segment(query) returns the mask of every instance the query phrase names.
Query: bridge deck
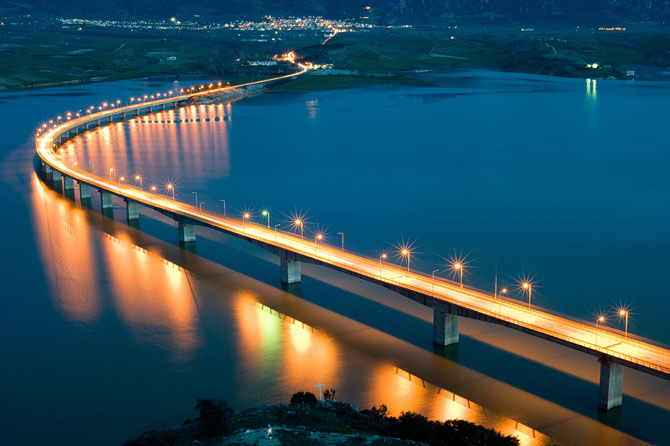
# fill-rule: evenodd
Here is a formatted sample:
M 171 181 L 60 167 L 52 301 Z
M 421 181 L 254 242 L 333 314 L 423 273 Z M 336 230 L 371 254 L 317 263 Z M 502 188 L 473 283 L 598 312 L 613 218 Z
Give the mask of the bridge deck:
M 292 253 L 298 259 L 321 264 L 377 282 L 408 295 L 422 296 L 423 304 L 435 307 L 447 304 L 484 316 L 490 320 L 599 356 L 608 356 L 621 363 L 670 380 L 670 351 L 647 342 L 628 338 L 602 328 L 598 329 L 598 345 L 595 344 L 595 327 L 509 301 L 503 301 L 485 293 L 462 288 L 439 279 L 434 279 L 387 263 L 381 264 L 375 259 L 371 259 L 311 241 L 286 232 L 278 232 L 260 225 L 244 222 L 205 211 L 184 203 L 125 184 L 120 184 L 65 163 L 55 148 L 54 140 L 69 130 L 85 125 L 89 122 L 123 113 L 172 103 L 177 104 L 195 97 L 221 92 L 235 88 L 274 81 L 295 76 L 305 72 L 304 67 L 301 72 L 280 77 L 231 87 L 226 87 L 103 111 L 68 121 L 45 132 L 37 141 L 37 152 L 42 160 L 56 170 L 81 182 L 124 198 L 132 200 L 189 222 L 208 226 L 248 240 L 265 247 L 279 251 Z

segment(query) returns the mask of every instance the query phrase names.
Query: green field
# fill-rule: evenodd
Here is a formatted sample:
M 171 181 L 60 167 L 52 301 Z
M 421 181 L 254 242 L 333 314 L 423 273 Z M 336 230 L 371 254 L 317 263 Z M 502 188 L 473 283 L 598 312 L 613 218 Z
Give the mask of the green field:
M 649 31 L 611 33 L 565 31 L 524 33 L 514 29 L 480 30 L 476 29 L 450 30 L 381 29 L 352 33 L 341 33 L 322 46 L 318 36 L 286 35 L 279 41 L 253 42 L 248 34 L 241 38 L 233 31 L 174 33 L 159 32 L 139 34 L 124 30 L 98 30 L 87 32 L 23 32 L 18 29 L 3 29 L 0 33 L 0 90 L 32 88 L 69 83 L 135 78 L 158 75 L 200 74 L 234 83 L 254 77 L 278 74 L 277 68 L 247 67 L 243 62 L 247 60 L 263 59 L 294 49 L 298 56 L 315 63 L 332 65 L 342 76 L 305 77 L 275 88 L 286 90 L 305 90 L 359 87 L 389 83 L 415 85 L 418 81 L 411 76 L 414 71 L 441 71 L 466 68 L 478 68 L 574 77 L 623 78 L 625 72 L 618 66 L 628 64 L 642 64 L 663 67 L 670 67 L 670 35 Z M 587 69 L 584 65 L 596 62 L 599 66 L 598 70 Z M 392 74 L 385 78 L 373 77 L 375 73 Z

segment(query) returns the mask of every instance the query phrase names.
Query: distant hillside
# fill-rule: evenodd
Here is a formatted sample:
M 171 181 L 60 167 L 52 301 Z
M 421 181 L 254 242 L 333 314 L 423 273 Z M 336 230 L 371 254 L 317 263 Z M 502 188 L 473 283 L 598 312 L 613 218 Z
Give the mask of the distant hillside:
M 4 0 L 0 8 L 23 12 L 43 13 L 74 16 L 107 17 L 131 16 L 163 18 L 173 16 L 187 18 L 197 14 L 206 19 L 241 14 L 255 16 L 264 14 L 281 15 L 295 14 L 300 15 L 310 14 L 327 16 L 331 18 L 368 16 L 377 23 L 452 23 L 461 22 L 534 24 L 540 22 L 548 22 L 568 24 L 615 24 L 645 21 L 670 22 L 670 0 L 131 0 Z M 369 11 L 363 8 L 370 5 Z

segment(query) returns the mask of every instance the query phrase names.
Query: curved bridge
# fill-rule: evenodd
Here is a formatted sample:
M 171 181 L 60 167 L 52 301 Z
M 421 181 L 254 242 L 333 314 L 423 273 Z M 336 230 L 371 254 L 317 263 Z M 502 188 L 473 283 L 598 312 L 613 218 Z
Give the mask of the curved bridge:
M 301 281 L 301 262 L 322 265 L 378 284 L 434 309 L 434 343 L 442 345 L 456 344 L 459 339 L 459 317 L 473 318 L 509 327 L 595 356 L 601 364 L 599 406 L 606 410 L 621 405 L 623 389 L 623 367 L 629 367 L 670 381 L 670 351 L 648 342 L 628 338 L 616 333 L 575 321 L 516 303 L 498 299 L 492 295 L 459 287 L 448 282 L 352 253 L 307 240 L 298 236 L 201 210 L 194 206 L 126 184 L 117 183 L 66 163 L 59 155 L 58 147 L 72 135 L 90 127 L 144 113 L 151 113 L 154 108 L 175 108 L 199 97 L 295 77 L 305 73 L 308 68 L 301 66 L 299 72 L 266 80 L 181 95 L 102 111 L 67 121 L 48 130 L 38 138 L 36 143 L 37 153 L 41 159 L 42 173 L 60 189 L 74 190 L 74 180 L 79 183 L 81 198 L 91 198 L 91 187 L 99 191 L 103 208 L 112 208 L 112 196 L 122 197 L 126 203 L 129 220 L 139 218 L 139 204 L 167 215 L 178 222 L 180 242 L 194 242 L 196 237 L 195 226 L 204 226 L 246 240 L 279 256 L 281 260 L 282 281 L 287 284 Z

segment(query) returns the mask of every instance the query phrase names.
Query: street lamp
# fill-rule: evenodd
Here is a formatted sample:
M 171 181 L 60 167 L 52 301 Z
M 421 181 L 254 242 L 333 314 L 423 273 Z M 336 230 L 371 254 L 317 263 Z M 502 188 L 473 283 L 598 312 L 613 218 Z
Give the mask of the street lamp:
M 388 257 L 386 253 L 382 253 L 379 258 L 380 270 L 380 281 L 382 277 L 382 260 L 387 258 Z
M 114 174 L 114 168 L 110 168 L 109 171 L 109 175 L 111 181 Z
M 304 225 L 302 220 L 298 218 L 294 220 L 294 225 L 300 228 L 301 235 L 301 239 L 304 239 L 303 228 Z
M 341 235 L 341 247 L 342 253 L 344 250 L 344 233 L 342 232 L 338 232 L 338 235 Z
M 151 192 L 156 192 L 157 188 L 155 185 L 152 185 L 151 188 Z
M 439 269 L 435 269 L 437 270 L 433 270 L 432 275 L 431 289 L 431 293 L 434 293 L 434 289 L 435 273 L 439 271 Z
M 226 215 L 226 201 L 224 200 L 218 200 L 223 203 L 223 214 L 225 218 Z
M 528 306 L 530 309 L 531 305 L 532 291 L 532 286 L 528 281 L 524 281 L 521 286 L 522 286 L 522 290 L 527 291 L 528 293 Z
M 279 225 L 281 224 L 276 224 L 275 226 L 274 224 L 275 240 L 277 243 L 277 227 L 281 226 Z
M 202 206 L 204 203 L 205 202 L 201 202 L 200 201 L 199 206 L 200 211 L 202 211 Z
M 317 253 L 317 249 L 318 243 L 324 239 L 324 235 L 322 233 L 318 233 L 315 237 L 315 256 Z
M 193 192 L 191 193 L 195 195 L 195 202 L 197 208 L 198 205 L 198 201 L 197 192 Z
M 464 268 L 462 263 L 458 262 L 454 262 L 451 267 L 459 274 L 460 278 L 460 287 L 463 288 L 463 270 Z
M 125 176 L 121 176 L 120 178 L 120 182 L 122 182 L 122 184 L 125 180 Z
M 246 223 L 251 217 L 250 213 L 248 212 L 244 212 L 242 216 L 243 218 L 243 222 L 244 226 L 243 231 L 244 232 L 246 227 Z
M 405 255 L 407 258 L 407 270 L 409 273 L 410 269 L 411 253 L 409 249 L 405 248 L 404 247 L 401 251 L 401 255 L 404 257 Z
M 625 336 L 627 339 L 628 323 L 629 313 L 625 308 L 621 308 L 618 312 L 618 316 L 622 318 L 625 318 Z
M 599 325 L 604 323 L 605 322 L 605 318 L 603 315 L 599 315 L 596 321 L 595 341 L 596 347 L 598 344 L 598 329 Z
M 141 191 L 143 188 L 142 181 L 142 177 L 139 175 L 135 175 L 135 181 L 138 182 L 139 182 L 140 186 Z
M 267 217 L 267 227 L 269 230 L 270 226 L 270 215 L 269 211 L 265 210 L 262 211 L 262 216 Z
M 168 190 L 172 192 L 172 196 L 174 202 L 175 199 L 175 189 L 173 184 L 169 183 L 166 186 Z

